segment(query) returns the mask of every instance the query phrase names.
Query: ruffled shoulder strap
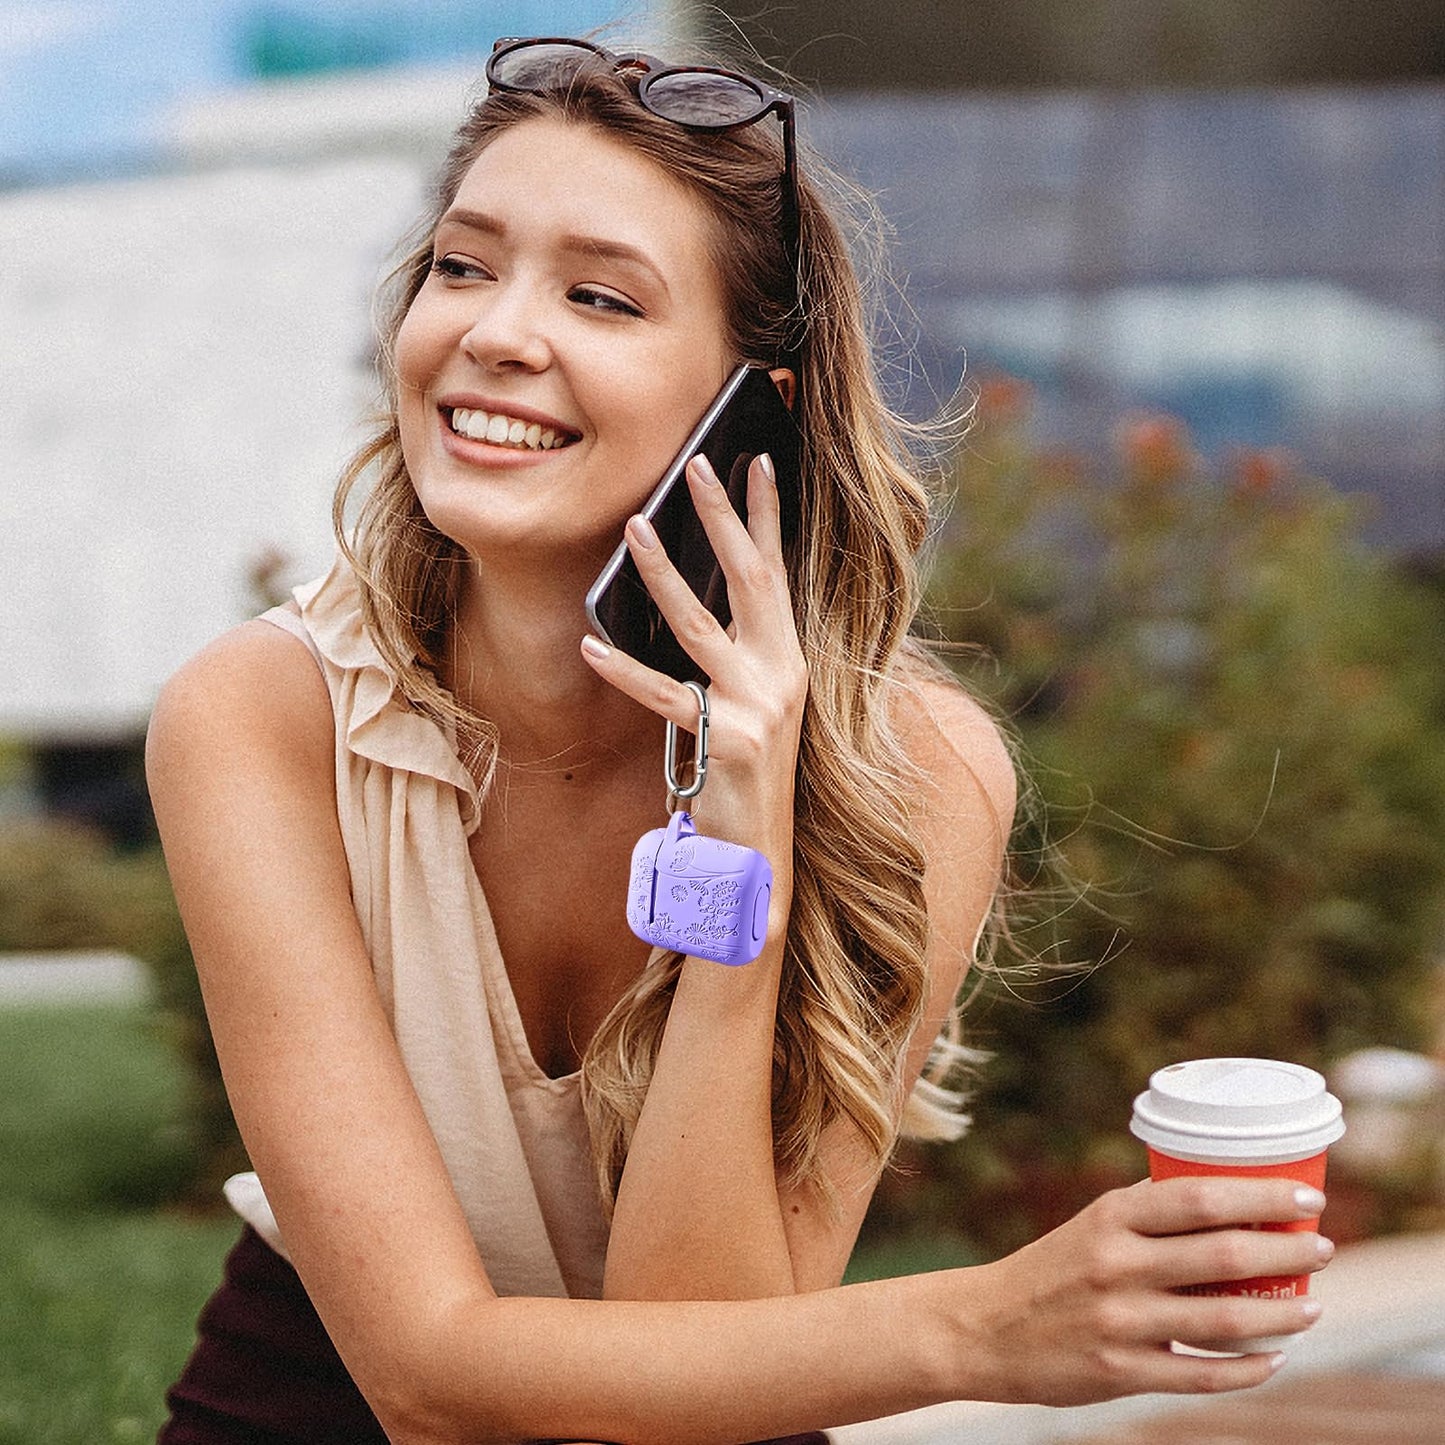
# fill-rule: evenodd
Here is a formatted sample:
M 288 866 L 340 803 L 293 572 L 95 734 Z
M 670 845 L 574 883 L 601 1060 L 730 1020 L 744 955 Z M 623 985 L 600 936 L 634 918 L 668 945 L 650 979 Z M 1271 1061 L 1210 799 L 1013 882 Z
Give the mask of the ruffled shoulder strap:
M 349 563 L 339 556 L 325 577 L 293 589 L 294 602 L 265 614 L 265 619 L 296 633 L 298 623 L 326 678 L 336 716 L 337 734 L 352 754 L 392 768 L 432 777 L 457 789 L 466 831 L 472 833 L 480 816 L 477 783 L 458 757 L 455 736 L 437 720 L 413 708 L 373 641 L 362 616 L 359 588 Z

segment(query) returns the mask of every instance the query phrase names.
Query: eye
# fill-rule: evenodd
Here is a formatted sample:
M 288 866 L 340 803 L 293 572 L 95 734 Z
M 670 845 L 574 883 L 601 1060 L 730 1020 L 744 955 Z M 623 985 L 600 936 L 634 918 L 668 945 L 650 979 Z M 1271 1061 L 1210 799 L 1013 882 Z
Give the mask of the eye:
M 587 309 L 591 309 L 601 312 L 634 317 L 640 317 L 644 314 L 638 307 L 612 293 L 586 286 L 575 286 L 568 293 L 568 299 Z
M 434 257 L 431 268 L 432 272 L 451 280 L 464 280 L 489 279 L 490 273 L 479 263 L 453 253 Z

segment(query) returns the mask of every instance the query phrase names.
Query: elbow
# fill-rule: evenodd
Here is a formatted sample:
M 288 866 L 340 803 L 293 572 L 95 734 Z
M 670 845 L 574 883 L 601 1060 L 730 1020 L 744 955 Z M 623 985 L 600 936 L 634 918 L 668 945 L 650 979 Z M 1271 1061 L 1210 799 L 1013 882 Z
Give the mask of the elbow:
M 424 1389 L 418 1391 L 415 1381 L 396 1380 L 384 1388 L 367 1390 L 367 1401 L 391 1445 L 463 1445 L 501 1438 L 493 1434 L 478 1435 L 475 1421 L 464 1422 L 455 1416 L 444 1401 Z
M 471 1306 L 454 1308 L 429 1323 L 414 1320 L 403 1341 L 361 1369 L 353 1370 L 358 1386 L 391 1445 L 505 1445 L 528 1433 L 517 1418 L 516 1399 L 509 1399 L 501 1372 L 482 1373 L 480 1380 L 474 1363 L 492 1355 L 495 1296 Z
M 455 1398 L 448 1399 L 444 1391 L 425 1387 L 414 1380 L 395 1382 L 387 1388 L 367 1391 L 367 1400 L 390 1445 L 513 1445 L 519 1437 L 515 1427 L 506 1427 L 484 1417 L 477 1400 L 463 1402 Z

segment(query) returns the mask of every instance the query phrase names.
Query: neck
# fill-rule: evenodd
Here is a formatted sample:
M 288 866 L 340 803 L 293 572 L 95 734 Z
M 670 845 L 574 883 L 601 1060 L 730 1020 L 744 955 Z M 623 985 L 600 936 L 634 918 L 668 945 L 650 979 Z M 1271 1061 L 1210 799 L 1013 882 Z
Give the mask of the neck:
M 446 681 L 460 702 L 499 728 L 498 767 L 517 773 L 606 775 L 662 750 L 663 720 L 597 677 L 580 655 L 580 642 L 588 627 L 581 602 L 591 578 L 541 576 L 480 566 L 469 561 L 450 641 Z

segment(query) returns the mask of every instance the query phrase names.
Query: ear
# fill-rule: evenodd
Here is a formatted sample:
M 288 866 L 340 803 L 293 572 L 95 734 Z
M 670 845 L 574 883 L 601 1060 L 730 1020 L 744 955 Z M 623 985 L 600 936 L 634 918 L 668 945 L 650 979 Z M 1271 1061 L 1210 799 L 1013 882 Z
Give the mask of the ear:
M 777 367 L 770 370 L 769 375 L 776 385 L 787 408 L 791 411 L 795 405 L 797 387 L 795 374 L 791 369 L 784 367 Z

